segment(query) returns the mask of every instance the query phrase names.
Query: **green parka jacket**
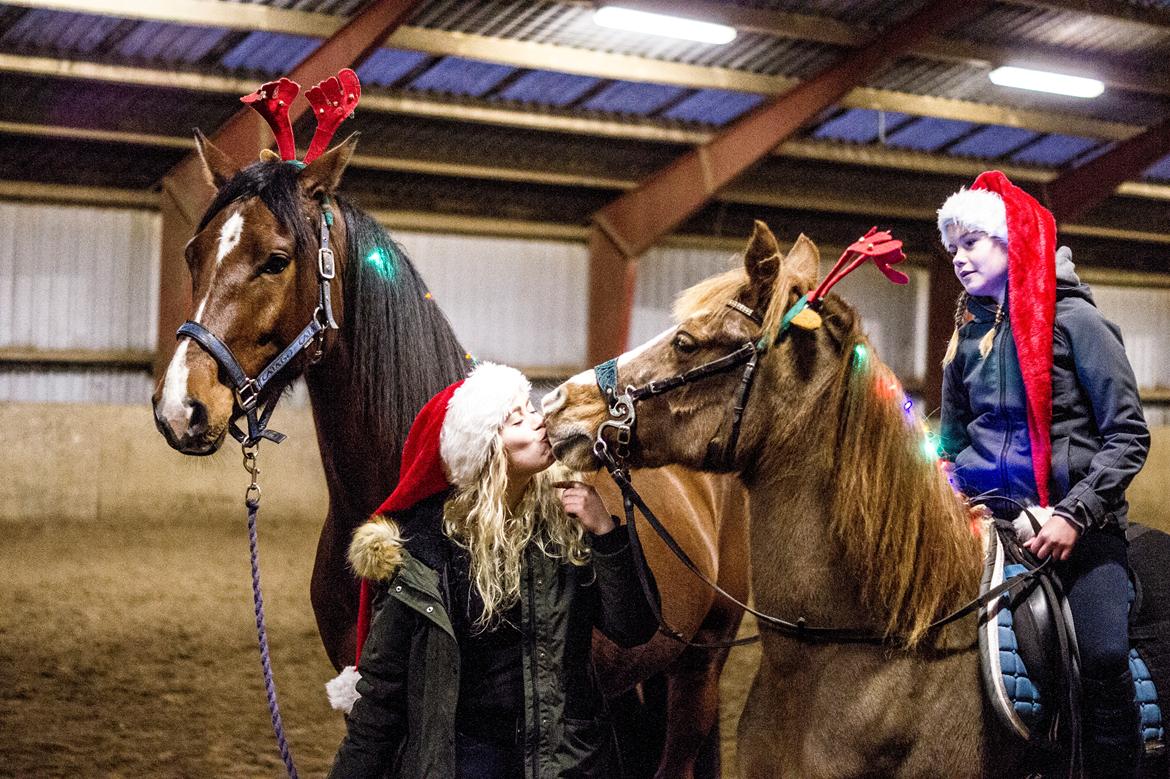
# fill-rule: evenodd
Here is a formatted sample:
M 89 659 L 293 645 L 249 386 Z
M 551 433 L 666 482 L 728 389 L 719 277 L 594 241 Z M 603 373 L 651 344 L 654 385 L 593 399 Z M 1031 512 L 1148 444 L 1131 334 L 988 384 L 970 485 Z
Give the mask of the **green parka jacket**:
M 456 776 L 455 722 L 460 666 L 459 646 L 448 611 L 445 563 L 422 543 L 413 543 L 440 527 L 443 494 L 418 504 L 411 517 L 398 518 L 410 532 L 404 541 L 391 521 L 367 523 L 373 542 L 353 544 L 350 555 L 356 571 L 378 581 L 370 629 L 358 664 L 360 697 L 347 717 L 347 731 L 329 775 L 332 779 L 387 776 L 408 779 Z M 564 777 L 620 777 L 615 740 L 590 655 L 594 626 L 620 646 L 636 646 L 651 639 L 658 624 L 643 594 L 624 527 L 592 539 L 591 564 L 580 568 L 549 557 L 533 544 L 525 553 L 520 606 L 523 655 L 525 779 Z

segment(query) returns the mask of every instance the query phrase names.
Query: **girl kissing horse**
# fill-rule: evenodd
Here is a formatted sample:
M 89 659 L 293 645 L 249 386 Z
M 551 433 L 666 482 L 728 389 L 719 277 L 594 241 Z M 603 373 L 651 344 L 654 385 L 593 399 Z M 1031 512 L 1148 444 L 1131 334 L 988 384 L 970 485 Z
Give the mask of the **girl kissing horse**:
M 261 402 L 274 398 L 300 374 L 306 378 L 329 495 L 329 507 L 320 536 L 311 583 L 311 599 L 325 651 L 336 668 L 353 663 L 358 587 L 344 559 L 352 532 L 397 484 L 401 449 L 413 417 L 431 395 L 466 373 L 466 353 L 404 252 L 371 217 L 335 193 L 356 144 L 354 136 L 301 168 L 268 156 L 243 169 L 198 133 L 197 145 L 216 195 L 185 250 L 196 304 L 192 319 L 226 344 L 245 373 L 252 377 L 292 343 L 316 314 L 321 289 L 326 289 L 339 328 L 324 330 L 317 355 L 313 346 L 290 361 L 261 392 Z M 705 742 L 711 775 L 718 775 L 718 677 L 727 652 L 689 649 L 661 635 L 639 650 L 620 650 L 599 636 L 595 640 L 595 660 L 607 694 L 617 697 L 651 676 L 665 672 L 666 743 L 641 759 L 662 776 L 690 776 Z M 731 479 L 706 477 L 677 467 L 643 475 L 670 513 L 671 526 L 708 572 L 733 592 L 746 593 L 746 560 L 738 552 L 746 542 L 746 512 L 742 488 Z M 190 338 L 183 336 L 153 399 L 157 427 L 174 449 L 193 456 L 216 452 L 241 405 L 221 364 Z M 663 609 L 671 625 L 698 642 L 722 641 L 735 634 L 741 612 L 691 578 L 662 547 L 651 545 L 646 550 L 662 591 Z M 335 257 L 336 275 L 331 286 L 322 286 L 317 271 L 324 200 L 332 200 L 333 224 L 327 230 Z M 598 484 L 610 505 L 621 505 L 612 484 Z
M 764 629 L 762 658 L 739 724 L 738 753 L 744 777 L 963 777 L 1017 775 L 1028 757 L 984 707 L 973 615 L 935 631 L 930 624 L 977 597 L 983 554 L 965 505 L 951 489 L 917 416 L 903 409 L 904 396 L 891 371 L 872 354 L 857 314 L 838 295 L 823 297 L 817 316 L 792 322 L 780 339 L 761 347 L 817 282 L 819 256 L 814 244 L 802 235 L 785 257 L 765 224 L 758 222 L 744 256 L 744 267 L 710 279 L 683 293 L 676 307 L 677 328 L 617 359 L 617 379 L 636 408 L 635 439 L 629 443 L 628 463 L 650 467 L 671 463 L 739 472 L 749 490 L 751 570 L 755 607 L 766 614 L 805 619 L 809 625 L 855 628 L 887 639 L 883 644 L 818 641 Z M 600 424 L 613 419 L 596 381 L 613 370 L 608 365 L 571 379 L 545 398 L 546 424 L 557 456 L 574 468 L 599 467 L 593 444 Z M 751 386 L 740 370 L 704 371 L 698 367 L 733 353 L 748 343 L 762 349 Z M 656 379 L 659 390 L 690 371 L 690 378 L 670 391 L 641 393 Z M 740 421 L 728 410 L 742 385 L 756 388 L 739 399 Z M 729 441 L 720 458 L 711 458 L 709 441 Z

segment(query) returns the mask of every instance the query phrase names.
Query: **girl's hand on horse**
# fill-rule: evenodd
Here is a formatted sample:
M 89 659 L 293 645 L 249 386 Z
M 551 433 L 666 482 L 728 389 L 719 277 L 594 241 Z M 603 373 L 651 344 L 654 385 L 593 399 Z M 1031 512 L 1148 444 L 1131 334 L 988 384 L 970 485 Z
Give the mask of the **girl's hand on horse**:
M 602 499 L 593 486 L 577 481 L 558 481 L 553 486 L 561 490 L 559 497 L 567 514 L 578 521 L 586 530 L 595 535 L 602 535 L 611 531 L 617 526 L 607 509 Z
M 1023 545 L 1037 557 L 1043 559 L 1050 555 L 1059 561 L 1067 560 L 1080 534 L 1079 530 L 1058 513 L 1054 513 L 1051 518 L 1043 526 L 1038 534 Z

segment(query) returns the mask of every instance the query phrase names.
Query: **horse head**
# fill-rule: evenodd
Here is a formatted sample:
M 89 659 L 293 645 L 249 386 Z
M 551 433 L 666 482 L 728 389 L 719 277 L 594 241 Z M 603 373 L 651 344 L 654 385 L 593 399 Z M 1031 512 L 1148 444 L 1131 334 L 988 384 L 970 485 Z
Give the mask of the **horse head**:
M 194 308 L 189 318 L 212 332 L 229 348 L 246 375 L 255 376 L 297 338 L 305 326 L 318 315 L 319 293 L 318 251 L 324 204 L 335 191 L 356 145 L 356 135 L 303 166 L 279 160 L 271 153 L 241 170 L 232 159 L 197 132 L 197 146 L 207 180 L 218 192 L 186 247 L 185 256 L 192 282 Z M 182 337 L 153 398 L 156 425 L 172 447 L 186 454 L 205 455 L 217 451 L 237 407 L 237 398 L 221 364 L 189 337 Z M 264 392 L 266 396 L 277 393 L 305 368 L 308 358 L 304 352 Z M 337 219 L 332 229 L 338 269 L 345 264 L 344 222 L 334 208 Z M 343 304 L 340 272 L 329 293 L 333 311 L 340 320 Z M 321 347 L 328 352 L 335 341 L 335 331 L 325 330 Z
M 837 361 L 818 358 L 822 352 L 840 351 L 857 324 L 857 316 L 835 296 L 819 303 L 825 320 L 809 310 L 773 344 L 761 343 L 778 330 L 785 313 L 816 285 L 820 256 L 814 243 L 802 234 L 785 256 L 768 226 L 758 220 L 743 255 L 743 266 L 707 280 L 682 293 L 675 306 L 676 326 L 617 358 L 617 394 L 634 387 L 636 426 L 628 455 L 628 464 L 651 467 L 674 463 L 700 469 L 743 472 L 758 461 L 768 432 L 821 383 L 817 377 Z M 592 447 L 600 426 L 611 419 L 609 404 L 597 384 L 597 369 L 573 377 L 544 398 L 546 423 L 556 455 L 574 468 L 597 468 L 601 463 Z M 751 391 L 751 386 L 767 383 L 768 391 Z M 742 399 L 742 413 L 738 420 L 734 406 Z

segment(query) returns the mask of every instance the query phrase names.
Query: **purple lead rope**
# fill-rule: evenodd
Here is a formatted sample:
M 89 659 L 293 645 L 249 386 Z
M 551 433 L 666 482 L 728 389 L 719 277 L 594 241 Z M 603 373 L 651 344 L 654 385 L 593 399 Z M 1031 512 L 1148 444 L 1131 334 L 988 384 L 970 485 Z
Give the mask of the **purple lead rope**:
M 264 611 L 258 564 L 258 542 L 256 526 L 259 503 L 258 494 L 256 498 L 248 497 L 245 502 L 248 510 L 248 522 L 255 617 L 258 641 L 269 709 L 279 751 L 288 773 L 289 779 L 299 779 L 292 755 L 286 740 L 271 668 L 266 632 Z

